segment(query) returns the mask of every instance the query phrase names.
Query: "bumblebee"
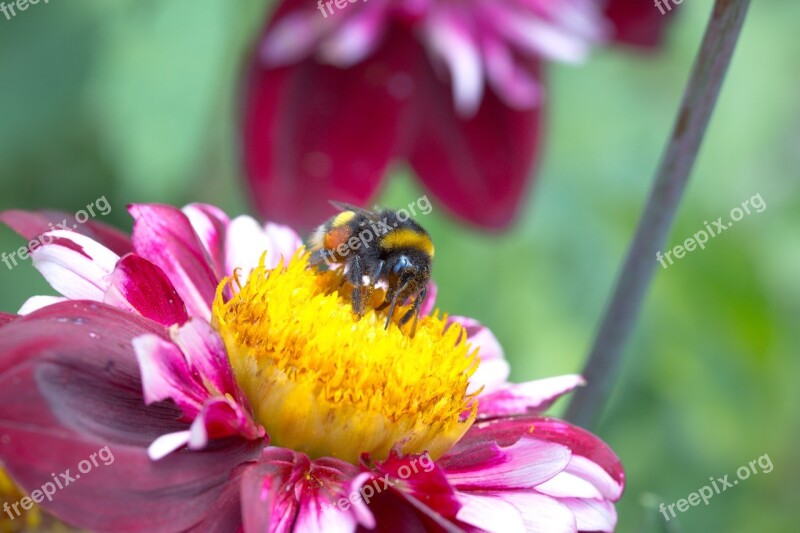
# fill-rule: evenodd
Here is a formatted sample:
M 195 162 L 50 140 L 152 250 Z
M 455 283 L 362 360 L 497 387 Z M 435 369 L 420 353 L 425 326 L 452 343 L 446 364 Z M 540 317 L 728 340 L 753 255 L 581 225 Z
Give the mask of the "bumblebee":
M 421 304 L 425 297 L 434 255 L 434 246 L 430 235 L 403 210 L 380 209 L 370 211 L 347 204 L 331 202 L 342 211 L 320 226 L 310 239 L 311 265 L 318 267 L 324 263 L 330 266 L 343 265 L 345 278 L 353 286 L 351 300 L 353 312 L 362 317 L 377 283 L 383 282 L 388 286 L 384 301 L 376 310 L 389 308 L 385 328 L 388 328 L 397 305 L 411 298 L 414 304 L 401 318 L 399 325 L 403 327 L 413 316 L 412 337 L 416 329 Z

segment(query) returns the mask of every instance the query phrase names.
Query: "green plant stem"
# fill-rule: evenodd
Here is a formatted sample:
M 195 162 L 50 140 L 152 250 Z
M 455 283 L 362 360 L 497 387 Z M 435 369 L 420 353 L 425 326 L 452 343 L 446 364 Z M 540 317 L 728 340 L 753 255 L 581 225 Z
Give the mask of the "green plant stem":
M 589 384 L 575 393 L 566 415 L 569 420 L 583 427 L 592 428 L 597 422 L 618 374 L 627 340 L 633 329 L 657 263 L 656 254 L 666 243 L 670 229 L 704 136 L 743 25 L 750 0 L 716 0 L 671 136 L 656 174 L 651 192 L 623 267 L 598 331 L 583 374 Z

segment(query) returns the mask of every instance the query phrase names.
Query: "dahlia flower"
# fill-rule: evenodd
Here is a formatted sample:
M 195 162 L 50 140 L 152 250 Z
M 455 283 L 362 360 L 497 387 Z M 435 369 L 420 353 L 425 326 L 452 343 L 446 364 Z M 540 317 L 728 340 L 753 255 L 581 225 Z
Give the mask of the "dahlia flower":
M 517 384 L 507 382 L 509 368 L 495 337 L 474 319 L 441 316 L 434 308 L 435 286 L 430 289 L 414 337 L 396 321 L 384 330 L 385 312 L 370 309 L 358 320 L 341 288 L 342 272 L 307 269 L 308 256 L 293 229 L 240 216 L 232 220 L 214 206 L 193 204 L 181 209 L 153 204 L 129 206 L 134 223 L 131 239 L 98 223 L 87 223 L 77 232 L 48 229 L 48 222 L 64 215 L 9 211 L 0 218 L 29 240 L 37 236 L 42 244 L 31 252 L 33 264 L 61 296 L 33 296 L 16 315 L 0 315 L 0 460 L 13 481 L 28 495 L 71 467 L 75 485 L 56 492 L 40 506 L 68 524 L 99 531 L 336 531 L 371 530 L 612 531 L 617 520 L 614 505 L 624 488 L 624 472 L 615 454 L 598 438 L 581 429 L 539 414 L 559 396 L 582 383 L 580 376 L 570 375 Z M 105 446 L 113 461 L 83 468 Z
M 459 217 L 485 228 L 502 228 L 511 223 L 525 199 L 538 149 L 546 98 L 542 74 L 544 61 L 581 62 L 596 45 L 613 42 L 655 46 L 666 18 L 644 0 L 622 0 L 349 0 L 283 0 L 277 7 L 253 53 L 245 87 L 242 124 L 243 164 L 258 209 L 274 219 L 307 229 L 333 210 L 326 201 L 331 197 L 363 206 L 374 196 L 392 159 L 406 160 L 432 194 Z

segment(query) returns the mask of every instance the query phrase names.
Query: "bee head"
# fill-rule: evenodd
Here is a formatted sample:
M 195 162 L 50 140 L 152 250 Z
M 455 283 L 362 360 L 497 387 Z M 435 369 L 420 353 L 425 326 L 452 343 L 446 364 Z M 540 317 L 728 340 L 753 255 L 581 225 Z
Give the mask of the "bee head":
M 401 300 L 412 295 L 417 293 L 426 286 L 427 282 L 426 270 L 425 265 L 422 264 L 411 255 L 402 254 L 397 256 L 396 260 L 389 265 L 388 280 L 389 287 L 395 289 L 391 292 L 397 291 Z

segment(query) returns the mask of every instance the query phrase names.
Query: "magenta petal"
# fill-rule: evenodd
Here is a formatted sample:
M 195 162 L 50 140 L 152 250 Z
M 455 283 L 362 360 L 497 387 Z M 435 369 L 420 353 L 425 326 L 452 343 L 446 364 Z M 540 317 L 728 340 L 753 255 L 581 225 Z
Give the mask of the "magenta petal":
M 374 486 L 382 489 L 383 483 L 379 478 L 389 474 L 389 480 L 402 480 L 402 489 L 397 490 L 404 496 L 409 495 L 443 517 L 449 519 L 454 519 L 460 507 L 454 488 L 450 483 L 443 468 L 433 462 L 429 456 L 410 456 L 402 457 L 392 454 L 389 458 L 376 464 L 375 469 L 379 472 L 378 480 Z
M 662 14 L 659 8 L 655 7 L 652 2 L 637 0 L 609 0 L 606 9 L 606 16 L 611 22 L 613 29 L 613 37 L 617 42 L 645 47 L 656 47 L 661 44 L 665 28 L 668 20 L 672 19 L 672 14 L 668 13 Z M 672 9 L 677 6 L 673 2 Z
M 459 447 L 457 451 L 452 451 L 440 460 L 440 465 L 445 469 L 448 481 L 460 490 L 483 490 L 530 489 L 552 478 L 565 469 L 569 463 L 571 455 L 569 449 L 564 446 L 532 438 L 521 438 L 511 446 L 501 447 L 495 444 L 480 443 Z
M 149 261 L 133 254 L 129 254 L 122 258 L 117 264 L 109 279 L 110 286 L 105 295 L 104 300 L 107 304 L 140 314 L 165 326 L 185 323 L 189 318 L 184 304 L 171 282 L 160 268 Z
M 57 211 L 39 211 L 35 212 L 18 210 L 9 210 L 0 213 L 0 220 L 27 240 L 35 239 L 43 233 L 56 229 L 73 230 L 98 242 L 119 255 L 123 255 L 132 251 L 132 246 L 129 237 L 117 229 L 102 223 L 90 220 L 80 225 L 72 215 Z
M 210 507 L 204 519 L 195 525 L 189 530 L 193 533 L 223 533 L 240 532 L 242 527 L 241 498 L 241 478 L 250 464 L 244 464 L 235 469 L 220 494 Z
M 171 399 L 179 406 L 185 415 L 184 419 L 193 422 L 189 433 L 181 432 L 162 436 L 149 447 L 150 458 L 158 459 L 187 444 L 193 449 L 203 449 L 210 439 L 217 439 L 238 434 L 249 439 L 258 439 L 264 436 L 264 429 L 254 422 L 246 399 L 234 381 L 223 343 L 215 331 L 204 321 L 195 319 L 180 328 L 171 328 L 172 342 L 168 342 L 156 335 L 144 335 L 132 340 L 141 371 L 145 401 L 149 404 Z
M 85 236 L 71 231 L 57 230 L 42 235 L 42 245 L 36 247 L 31 253 L 32 262 L 35 267 L 55 290 L 70 299 L 102 301 L 103 296 L 109 285 L 108 277 L 113 271 L 120 257 L 104 246 Z
M 566 375 L 532 381 L 520 384 L 507 384 L 489 394 L 479 396 L 478 416 L 484 418 L 505 416 L 538 412 L 544 411 L 556 400 L 563 395 L 586 383 L 580 375 Z
M 290 532 L 297 510 L 297 505 L 293 491 L 285 490 L 287 484 L 296 480 L 291 478 L 292 464 L 283 464 L 276 462 L 270 462 L 249 467 L 243 475 L 241 493 L 243 523 L 245 532 L 264 532 L 277 533 Z
M 460 531 L 457 527 L 453 527 L 454 516 L 451 520 L 445 519 L 435 511 L 428 507 L 417 508 L 399 493 L 387 490 L 382 492 L 370 501 L 369 508 L 376 518 L 376 524 L 374 529 L 364 527 L 359 529 L 359 533 L 368 531 L 373 533 L 420 532 Z
M 16 318 L 16 315 L 13 315 L 0 312 L 0 326 L 2 326 L 10 322 Z
M 170 399 L 192 420 L 199 413 L 205 400 L 210 396 L 202 381 L 202 377 L 193 366 L 188 363 L 185 356 L 176 345 L 153 334 L 137 337 L 132 341 L 141 373 L 144 400 L 148 404 L 152 404 Z
M 210 390 L 219 395 L 229 395 L 239 403 L 244 403 L 244 397 L 235 381 L 224 343 L 215 329 L 207 322 L 195 319 L 177 330 L 172 329 L 172 336 L 175 344 L 181 348 L 193 372 L 199 375 Z
M 526 201 L 528 186 L 531 181 L 540 133 L 540 107 L 522 111 L 509 108 L 491 90 L 485 94 L 476 115 L 469 119 L 462 118 L 456 113 L 448 85 L 438 79 L 426 61 L 420 72 L 420 93 L 415 103 L 415 130 L 407 149 L 409 160 L 421 179 L 438 199 L 457 215 L 477 225 L 492 229 L 502 229 L 511 224 Z
M 612 450 L 600 439 L 586 430 L 557 419 L 535 416 L 520 416 L 509 418 L 500 418 L 477 422 L 447 455 L 453 455 L 468 447 L 481 443 L 490 443 L 495 442 L 503 446 L 511 445 L 524 436 L 547 441 L 564 446 L 571 450 L 573 458 L 565 473 L 574 468 L 575 474 L 586 480 L 587 474 L 592 477 L 590 482 L 596 482 L 596 488 L 612 495 L 619 495 L 625 484 L 625 473 L 619 460 Z M 598 471 L 590 471 L 589 463 L 595 464 Z M 605 472 L 607 479 L 602 479 L 600 472 Z
M 592 433 L 563 421 L 551 418 L 539 417 L 534 423 L 535 428 L 533 436 L 566 446 L 572 450 L 573 455 L 582 457 L 603 469 L 617 485 L 616 496 L 618 498 L 625 484 L 625 473 L 619 459 L 609 446 Z M 609 495 L 605 497 L 613 497 Z
M 262 444 L 233 438 L 218 442 L 201 452 L 180 452 L 154 464 L 146 455 L 147 444 L 158 435 L 187 427 L 178 421 L 179 411 L 166 404 L 145 406 L 130 340 L 145 334 L 165 335 L 159 324 L 102 304 L 83 302 L 68 302 L 50 306 L 5 325 L 0 340 L 0 430 L 0 461 L 27 493 L 52 480 L 51 473 L 76 472 L 79 464 L 107 446 L 114 459 L 91 469 L 66 490 L 58 491 L 52 502 L 43 502 L 46 509 L 70 524 L 87 529 L 108 531 L 183 530 L 201 522 L 212 512 L 236 465 L 255 458 Z
M 286 449 L 273 447 L 265 449 L 258 465 L 251 467 L 245 472 L 242 482 L 242 510 L 245 532 L 254 531 L 286 532 L 293 531 L 354 531 L 357 525 L 356 514 L 351 508 L 339 508 L 331 503 L 348 497 L 347 487 L 351 487 L 349 481 L 357 477 L 357 470 L 354 466 L 332 458 L 311 461 L 303 454 Z M 369 512 L 362 502 L 362 513 Z
M 210 308 L 219 280 L 215 275 L 204 247 L 194 230 L 188 218 L 179 209 L 169 206 L 153 204 L 136 204 L 128 207 L 134 219 L 133 242 L 136 253 L 160 267 L 167 275 L 184 302 L 190 315 L 210 320 Z
M 230 222 L 228 216 L 220 209 L 212 205 L 199 203 L 193 203 L 184 207 L 182 211 L 188 218 L 210 259 L 217 279 L 222 279 L 225 275 L 225 239 L 228 226 Z
M 413 90 L 412 69 L 406 64 L 417 59 L 401 46 L 393 43 L 381 48 L 376 54 L 348 69 L 322 65 L 312 58 L 289 67 L 266 69 L 255 60 L 247 82 L 242 130 L 245 171 L 259 211 L 267 219 L 288 224 L 303 231 L 310 230 L 336 211 L 329 203 L 331 199 L 363 205 L 373 196 L 396 149 L 396 141 L 401 132 L 400 117 Z

